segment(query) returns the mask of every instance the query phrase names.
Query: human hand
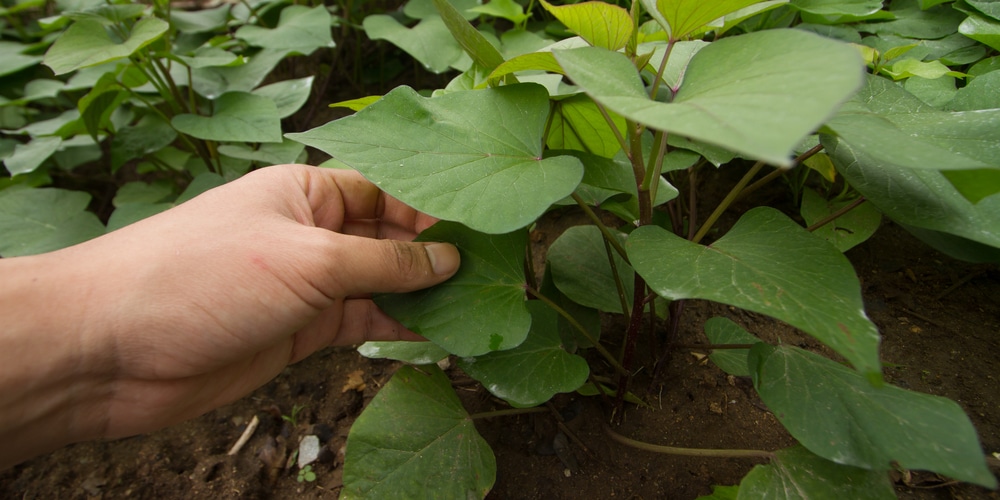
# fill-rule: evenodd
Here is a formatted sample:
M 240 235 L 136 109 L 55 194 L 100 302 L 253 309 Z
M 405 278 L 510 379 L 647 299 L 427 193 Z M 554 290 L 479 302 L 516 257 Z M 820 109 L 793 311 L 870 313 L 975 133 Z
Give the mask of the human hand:
M 421 339 L 379 310 L 366 294 L 377 292 L 404 292 L 428 287 L 448 279 L 458 268 L 459 254 L 452 245 L 408 242 L 435 220 L 386 195 L 355 172 L 287 165 L 262 169 L 206 193 L 168 211 L 62 252 L 61 258 L 85 265 L 93 272 L 83 274 L 99 281 L 86 285 L 90 308 L 87 333 L 102 353 L 96 365 L 104 367 L 109 377 L 103 414 L 103 437 L 117 437 L 148 431 L 188 419 L 235 400 L 267 382 L 287 366 L 326 346 L 355 344 L 368 340 Z

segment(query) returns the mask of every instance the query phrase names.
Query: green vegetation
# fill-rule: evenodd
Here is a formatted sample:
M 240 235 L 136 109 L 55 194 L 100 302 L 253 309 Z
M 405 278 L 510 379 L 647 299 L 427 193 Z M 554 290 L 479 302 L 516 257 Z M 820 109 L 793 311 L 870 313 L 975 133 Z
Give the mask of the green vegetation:
M 891 498 L 890 467 L 926 470 L 991 488 L 996 487 L 971 423 L 954 401 L 890 386 L 882 380 L 878 330 L 864 312 L 858 279 L 842 252 L 870 237 L 885 215 L 940 251 L 969 261 L 1000 261 L 1000 22 L 1000 8 L 982 0 L 857 0 L 643 0 L 632 3 L 521 4 L 511 0 L 410 0 L 399 13 L 367 15 L 361 25 L 369 38 L 394 43 L 431 72 L 458 72 L 446 87 L 428 92 L 401 86 L 381 96 L 340 103 L 358 112 L 303 133 L 282 133 L 281 121 L 307 102 L 310 78 L 260 85 L 280 60 L 333 45 L 329 10 L 281 3 L 242 4 L 193 13 L 172 12 L 167 3 L 64 5 L 56 16 L 28 22 L 38 0 L 9 6 L 0 54 L 4 93 L 0 106 L 0 154 L 11 177 L 0 180 L 0 255 L 22 255 L 67 246 L 157 212 L 259 165 L 301 159 L 304 144 L 328 153 L 331 165 L 353 167 L 402 202 L 443 220 L 419 238 L 454 242 L 462 252 L 463 267 L 449 282 L 423 292 L 376 297 L 381 307 L 432 344 L 365 344 L 362 353 L 415 363 L 400 369 L 355 422 L 347 443 L 343 498 L 423 496 L 432 485 L 435 498 L 483 497 L 494 483 L 497 462 L 469 415 L 434 362 L 454 354 L 460 367 L 513 409 L 528 411 L 564 391 L 600 395 L 616 420 L 636 398 L 630 390 L 638 339 L 665 318 L 668 343 L 685 300 L 709 300 L 773 317 L 815 338 L 838 354 L 846 365 L 789 345 L 768 345 L 722 317 L 704 325 L 710 342 L 740 349 L 716 349 L 710 359 L 729 374 L 751 376 L 758 394 L 800 444 L 784 450 L 701 450 L 702 454 L 768 456 L 737 485 L 715 490 L 718 498 L 802 497 Z M 87 208 L 86 192 L 52 188 L 82 168 L 90 175 L 111 176 L 126 166 L 155 180 L 121 185 L 107 229 Z M 573 205 L 591 216 L 593 225 L 570 228 L 548 249 L 546 269 L 533 270 L 528 229 L 550 210 Z M 728 228 L 717 223 L 734 200 L 777 178 L 784 178 L 808 228 L 772 207 L 755 207 Z M 697 212 L 699 171 L 716 168 L 739 170 L 745 175 L 707 217 Z M 627 321 L 620 346 L 601 341 L 600 313 L 619 314 Z

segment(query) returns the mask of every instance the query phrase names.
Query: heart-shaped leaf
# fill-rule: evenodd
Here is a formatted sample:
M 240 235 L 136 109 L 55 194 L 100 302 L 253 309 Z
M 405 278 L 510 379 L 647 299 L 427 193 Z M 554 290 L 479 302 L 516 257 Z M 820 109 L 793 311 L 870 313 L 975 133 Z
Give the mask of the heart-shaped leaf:
M 0 192 L 0 256 L 9 257 L 37 254 L 70 246 L 101 235 L 106 231 L 94 213 L 85 211 L 91 197 L 85 193 L 52 188 L 34 189 L 7 189 Z
M 275 28 L 271 29 L 253 25 L 244 25 L 237 30 L 235 36 L 244 40 L 251 45 L 274 50 L 292 50 L 306 54 L 310 54 L 317 48 L 334 46 L 331 33 L 331 18 L 329 12 L 324 5 L 319 5 L 313 8 L 297 5 L 292 5 L 282 9 L 278 24 Z
M 928 470 L 994 489 L 998 482 L 986 465 L 976 432 L 968 418 L 956 403 L 946 398 L 913 392 L 888 385 L 873 387 L 859 374 L 833 361 L 795 347 L 758 344 L 751 351 L 749 361 L 755 385 L 762 399 L 793 436 L 812 452 L 834 462 L 880 471 L 889 470 L 892 460 L 909 469 Z
M 478 433 L 443 372 L 432 364 L 419 368 L 403 366 L 376 396 L 352 425 L 346 447 L 341 499 L 386 498 L 413 498 L 426 496 L 431 486 L 434 498 L 463 500 L 485 497 L 495 481 L 496 461 L 491 449 Z
M 356 169 L 390 195 L 423 212 L 441 219 L 457 221 L 475 230 L 493 234 L 509 232 L 532 223 L 553 203 L 571 194 L 582 178 L 583 169 L 578 159 L 567 156 L 542 158 L 542 139 L 549 108 L 547 94 L 543 87 L 532 84 L 521 84 L 492 89 L 451 93 L 425 99 L 408 87 L 399 87 L 358 113 L 304 133 L 292 134 L 288 137 L 319 149 Z
M 200 139 L 219 141 L 254 142 L 282 142 L 280 119 L 274 102 L 268 98 L 244 92 L 227 92 L 214 101 L 214 113 L 209 117 L 190 114 L 176 115 L 171 122 L 174 128 L 181 132 Z
M 800 446 L 775 451 L 771 464 L 755 466 L 743 479 L 740 484 L 737 499 L 754 499 L 797 500 L 805 498 L 825 498 L 831 494 L 831 486 L 836 485 L 836 494 L 844 498 L 863 500 L 893 500 L 897 498 L 887 474 L 856 467 L 841 465 L 818 456 Z
M 404 26 L 391 16 L 378 14 L 365 17 L 363 24 L 366 35 L 373 40 L 386 40 L 401 48 L 422 64 L 429 72 L 440 73 L 449 70 L 453 64 L 457 63 L 462 55 L 462 49 L 455 41 L 440 17 L 427 17 L 411 29 Z
M 278 116 L 282 119 L 289 117 L 301 108 L 309 98 L 314 77 L 310 76 L 305 78 L 281 81 L 255 89 L 252 93 L 256 95 L 266 97 L 272 100 L 275 104 L 278 110 Z
M 3 160 L 6 168 L 12 176 L 30 173 L 36 169 L 55 152 L 62 142 L 61 137 L 47 136 L 35 138 L 25 144 L 18 144 L 14 146 L 13 153 Z
M 881 378 L 878 352 L 879 336 L 876 326 L 865 315 L 858 281 L 849 260 L 829 244 L 809 233 L 774 208 L 758 207 L 745 213 L 728 233 L 709 246 L 697 245 L 656 226 L 642 226 L 628 237 L 627 248 L 631 263 L 654 291 L 663 297 L 674 300 L 693 298 L 711 300 L 772 316 L 806 332 L 837 351 L 874 382 Z
M 597 48 L 581 48 L 553 53 L 567 75 L 596 101 L 622 116 L 654 128 L 723 147 L 746 156 L 778 165 L 789 165 L 793 149 L 820 125 L 846 100 L 854 93 L 861 82 L 863 65 L 857 51 L 848 45 L 799 30 L 778 29 L 722 39 L 698 51 L 687 67 L 682 85 L 670 103 L 650 100 L 638 73 L 629 59 L 622 54 Z
M 159 38 L 168 30 L 169 24 L 161 19 L 153 17 L 146 17 L 136 22 L 125 42 L 114 42 L 103 24 L 93 20 L 85 20 L 77 21 L 64 32 L 49 49 L 44 56 L 43 63 L 51 68 L 56 75 L 64 74 L 74 70 L 124 58 Z
M 523 265 L 527 241 L 526 230 L 503 235 L 485 235 L 452 222 L 442 221 L 422 232 L 417 241 L 451 242 L 459 248 L 462 260 L 461 268 L 450 280 L 429 289 L 403 294 L 381 295 L 374 298 L 379 307 L 413 331 L 427 338 L 451 353 L 461 356 L 474 356 L 497 350 L 511 349 L 521 343 L 529 332 L 531 317 L 525 307 L 525 282 Z
M 530 407 L 544 403 L 557 393 L 571 392 L 579 388 L 587 379 L 590 370 L 585 359 L 568 352 L 563 348 L 558 330 L 558 313 L 539 301 L 531 301 L 527 305 L 532 317 L 531 330 L 523 343 L 514 349 L 490 353 L 476 357 L 460 358 L 458 364 L 468 375 L 481 382 L 494 395 L 517 407 Z

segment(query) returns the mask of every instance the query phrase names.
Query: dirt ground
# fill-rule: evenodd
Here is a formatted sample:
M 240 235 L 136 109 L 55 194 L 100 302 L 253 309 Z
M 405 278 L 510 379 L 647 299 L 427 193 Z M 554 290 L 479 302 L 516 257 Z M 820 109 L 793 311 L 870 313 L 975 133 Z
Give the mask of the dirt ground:
M 0 499 L 95 499 L 132 498 L 166 500 L 200 498 L 335 498 L 342 483 L 342 452 L 351 423 L 398 367 L 395 362 L 365 359 L 350 348 L 329 349 L 285 370 L 277 379 L 240 401 L 192 421 L 154 433 L 111 442 L 91 442 L 70 446 L 0 473 Z M 978 431 L 986 454 L 1000 450 L 1000 271 L 996 266 L 957 262 L 924 246 L 900 228 L 887 221 L 873 239 L 847 252 L 862 282 L 867 311 L 884 336 L 882 351 L 887 381 L 904 388 L 951 398 L 964 408 Z M 607 419 L 599 399 L 567 394 L 553 400 L 553 409 L 571 418 L 565 424 L 570 433 L 559 432 L 554 416 L 544 413 L 477 421 L 477 426 L 497 455 L 498 475 L 490 499 L 576 499 L 580 498 L 689 499 L 710 493 L 712 484 L 735 485 L 755 464 L 754 460 L 668 456 L 629 448 L 611 441 L 602 429 Z M 779 449 L 794 442 L 754 393 L 749 380 L 730 377 L 691 351 L 674 352 L 658 383 L 639 376 L 636 389 L 653 408 L 631 407 L 617 433 L 651 443 L 689 447 Z M 789 343 L 824 352 L 817 342 L 774 320 L 705 302 L 689 302 L 682 315 L 679 343 L 705 342 L 700 326 L 711 316 L 725 315 L 767 341 Z M 939 499 L 1000 498 L 999 493 L 964 484 L 954 484 L 931 473 L 894 474 L 900 498 Z M 323 444 L 314 482 L 297 482 L 297 468 L 285 466 L 302 435 L 317 434 Z M 503 408 L 479 385 L 463 383 L 464 375 L 450 368 L 457 390 L 470 412 Z M 239 454 L 226 456 L 253 415 L 262 423 Z M 538 241 L 548 240 L 570 221 L 536 233 Z M 296 425 L 284 420 L 298 406 Z

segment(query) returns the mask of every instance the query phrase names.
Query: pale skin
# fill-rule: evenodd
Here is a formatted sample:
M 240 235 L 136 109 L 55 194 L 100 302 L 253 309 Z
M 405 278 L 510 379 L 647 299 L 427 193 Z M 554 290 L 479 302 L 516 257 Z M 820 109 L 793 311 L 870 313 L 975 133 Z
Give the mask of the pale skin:
M 417 340 L 421 339 L 378 309 L 370 299 L 371 292 L 408 292 L 444 282 L 459 268 L 459 253 L 451 244 L 409 241 L 436 221 L 386 195 L 356 173 L 295 165 L 264 168 L 158 215 L 93 240 L 65 249 L 35 256 L 0 259 L 0 444 L 0 470 L 72 442 L 127 436 L 159 429 L 194 417 L 238 399 L 266 383 L 286 367 L 329 345 L 357 345 L 367 340 Z

